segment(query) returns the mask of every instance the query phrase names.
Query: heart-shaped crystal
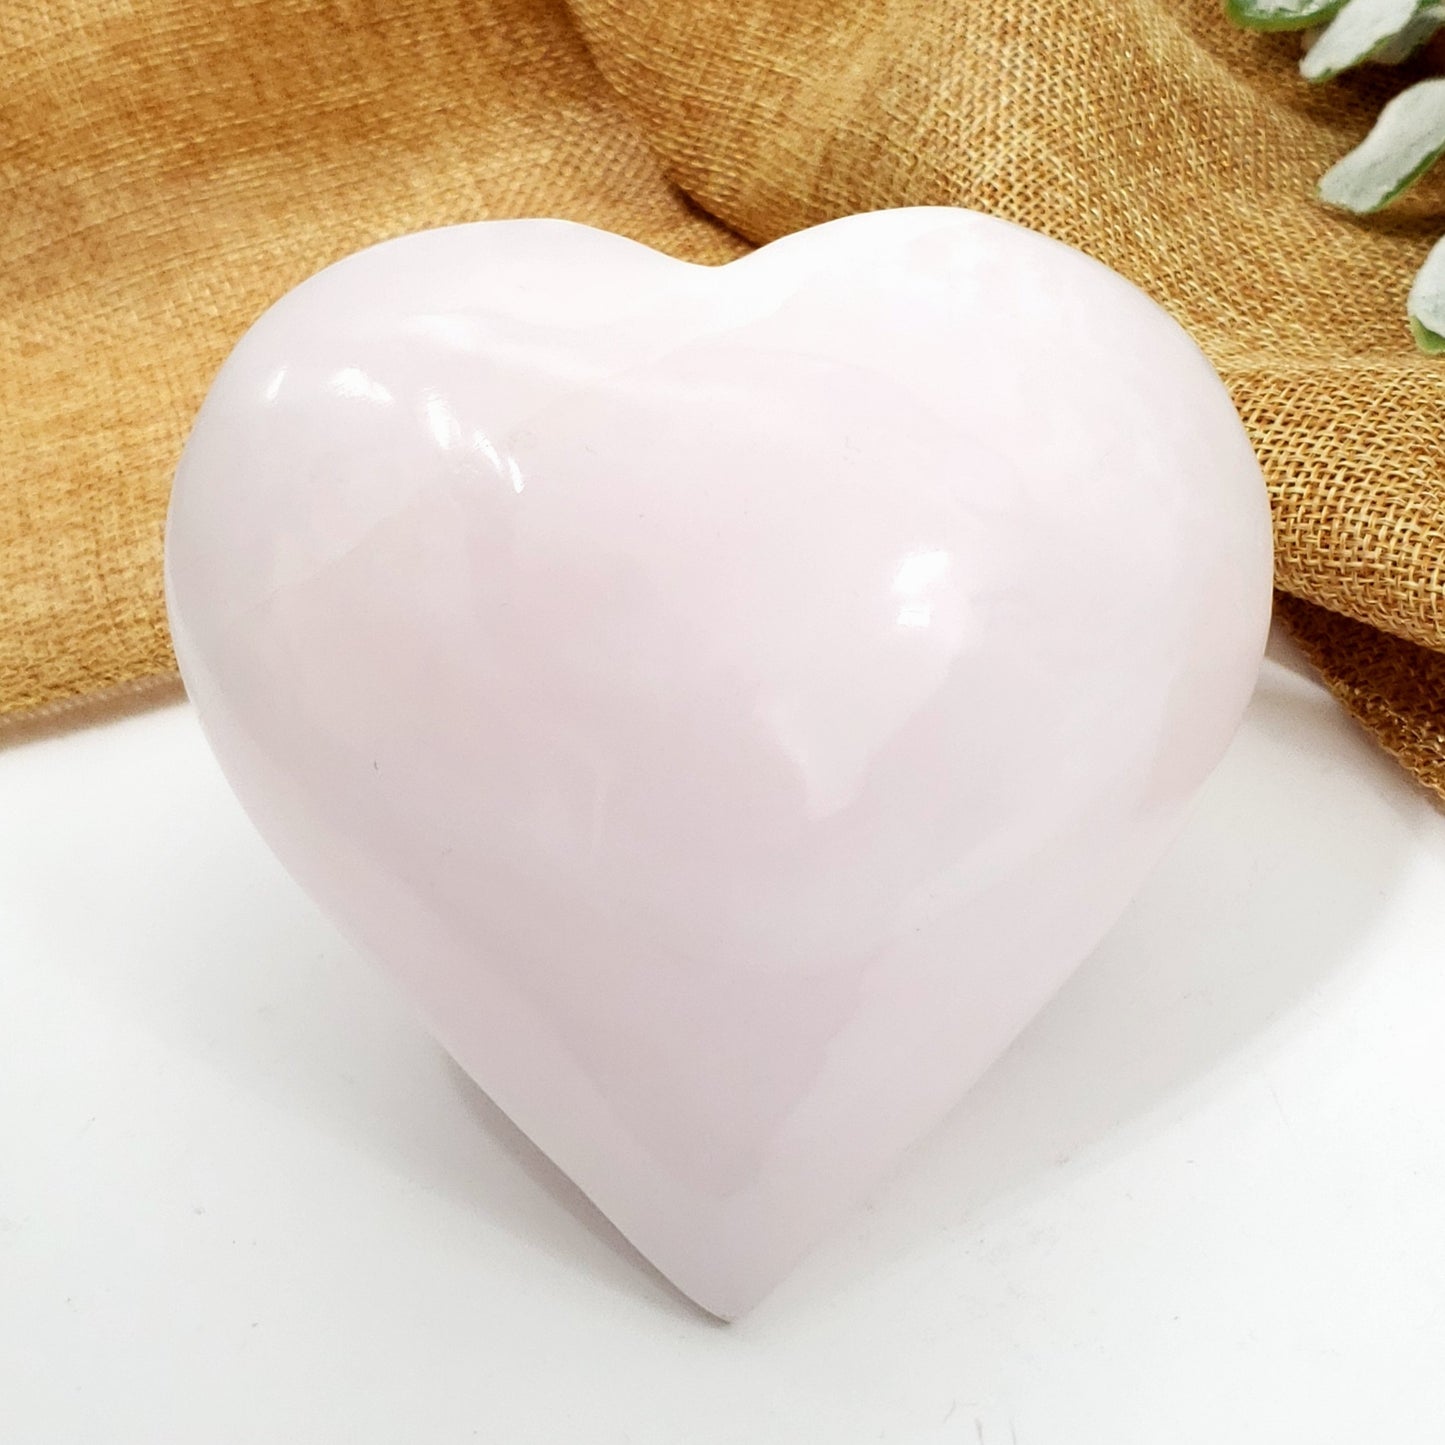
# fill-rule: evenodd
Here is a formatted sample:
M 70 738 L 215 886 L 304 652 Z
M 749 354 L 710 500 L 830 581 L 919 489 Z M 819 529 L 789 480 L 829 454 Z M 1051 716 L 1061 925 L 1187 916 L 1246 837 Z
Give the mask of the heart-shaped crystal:
M 239 343 L 204 403 L 177 475 L 166 550 L 172 630 L 186 683 L 224 770 L 263 834 L 320 905 L 409 987 L 451 1053 L 663 1272 L 712 1312 L 742 1311 L 988 1066 L 1118 916 L 1232 734 L 1255 678 L 1270 603 L 1270 527 L 1263 481 L 1228 395 L 1188 337 L 1144 295 L 1080 253 L 1003 222 L 950 209 L 855 216 L 796 235 L 721 268 L 697 267 L 569 222 L 498 221 L 407 236 L 342 261 L 284 297 Z

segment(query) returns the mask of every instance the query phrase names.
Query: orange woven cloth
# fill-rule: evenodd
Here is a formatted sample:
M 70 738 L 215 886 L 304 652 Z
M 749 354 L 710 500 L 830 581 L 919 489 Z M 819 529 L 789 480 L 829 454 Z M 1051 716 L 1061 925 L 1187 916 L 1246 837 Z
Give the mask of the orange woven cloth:
M 1265 467 L 1274 506 L 1282 616 L 1344 702 L 1425 785 L 1445 797 L 1445 362 L 1417 354 L 1402 321 L 1408 280 L 1444 221 L 1441 184 L 1429 182 L 1383 219 L 1349 221 L 1312 201 L 1313 179 L 1363 135 L 1382 100 L 1407 77 L 1383 70 L 1317 90 L 1296 77 L 1297 40 L 1237 32 L 1212 0 L 1081 0 L 1066 10 L 987 0 L 570 0 L 294 0 L 11 0 L 0 12 L 0 183 L 0 396 L 9 433 L 0 524 L 0 714 L 19 720 L 173 673 L 161 593 L 161 537 L 169 477 L 191 416 L 228 347 L 266 305 L 311 272 L 366 243 L 417 228 L 485 217 L 554 214 L 610 228 L 691 260 L 718 262 L 789 231 L 852 211 L 909 204 L 975 205 L 1084 248 L 1138 283 L 1190 328 L 1229 384 Z

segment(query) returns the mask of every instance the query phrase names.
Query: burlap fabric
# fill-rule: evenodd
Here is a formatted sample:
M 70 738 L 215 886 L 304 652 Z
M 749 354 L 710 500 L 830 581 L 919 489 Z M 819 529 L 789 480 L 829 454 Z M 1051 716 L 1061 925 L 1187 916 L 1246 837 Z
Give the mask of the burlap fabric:
M 1066 9 L 988 0 L 571 0 L 436 0 L 10 0 L 0 11 L 0 178 L 0 387 L 9 433 L 0 539 L 0 707 L 14 715 L 171 671 L 160 591 L 160 540 L 167 480 L 189 418 L 228 345 L 265 304 L 320 265 L 381 236 L 467 218 L 550 213 L 607 226 L 694 260 L 721 261 L 744 247 L 849 211 L 924 202 L 980 206 L 1078 245 L 1140 283 L 1193 331 L 1230 384 L 1272 485 L 1284 617 L 1344 701 L 1423 782 L 1445 796 L 1445 471 L 1445 362 L 1416 354 L 1401 320 L 1410 276 L 1445 218 L 1434 181 L 1382 220 L 1351 222 L 1312 202 L 1312 180 L 1360 136 L 1400 75 L 1383 71 L 1317 90 L 1296 79 L 1297 40 L 1238 33 L 1211 0 L 1082 0 Z

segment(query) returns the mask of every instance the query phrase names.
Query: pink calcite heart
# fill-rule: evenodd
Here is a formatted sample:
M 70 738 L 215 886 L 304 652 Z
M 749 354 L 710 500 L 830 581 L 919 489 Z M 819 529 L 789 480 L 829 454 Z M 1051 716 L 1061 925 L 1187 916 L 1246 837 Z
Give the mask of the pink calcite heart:
M 203 406 L 177 473 L 166 551 L 175 650 L 209 739 L 239 797 L 285 864 L 350 936 L 403 980 L 454 1057 L 665 1274 L 709 1311 L 731 1318 L 768 1291 L 823 1229 L 959 1099 L 1116 920 L 1228 742 L 1251 692 L 1266 632 L 1272 574 L 1268 507 L 1259 469 L 1225 390 L 1184 331 L 1141 293 L 1084 255 L 1012 225 L 961 210 L 921 209 L 853 216 L 788 238 L 721 268 L 696 267 L 578 224 L 537 220 L 481 223 L 404 237 L 350 257 L 287 294 L 237 345 Z

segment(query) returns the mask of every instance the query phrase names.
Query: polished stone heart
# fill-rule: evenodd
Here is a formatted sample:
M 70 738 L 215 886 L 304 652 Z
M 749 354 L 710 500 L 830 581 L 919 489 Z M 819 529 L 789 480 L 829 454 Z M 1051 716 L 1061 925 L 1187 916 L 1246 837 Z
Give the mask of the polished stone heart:
M 209 739 L 241 800 L 286 865 L 352 938 L 404 981 L 455 1058 L 663 1272 L 710 1311 L 730 1317 L 749 1306 L 989 1065 L 1118 917 L 1231 736 L 1254 683 L 1270 604 L 1269 514 L 1259 470 L 1225 390 L 1188 337 L 1145 296 L 1077 251 L 963 210 L 924 209 L 855 216 L 791 237 L 719 269 L 687 265 L 615 236 L 551 220 L 484 223 L 404 237 L 345 260 L 286 295 L 240 342 L 204 403 L 177 474 L 166 553 L 175 648 Z

